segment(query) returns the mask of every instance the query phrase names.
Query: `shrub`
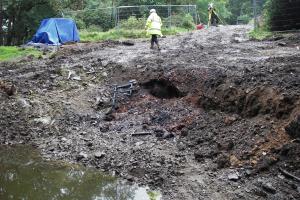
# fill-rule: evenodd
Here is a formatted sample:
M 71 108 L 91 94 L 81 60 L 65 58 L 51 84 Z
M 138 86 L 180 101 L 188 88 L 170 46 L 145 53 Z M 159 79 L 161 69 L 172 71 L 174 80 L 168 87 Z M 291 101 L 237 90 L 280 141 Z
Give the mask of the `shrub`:
M 252 17 L 246 14 L 247 15 L 242 15 L 237 17 L 237 20 L 239 23 L 248 24 L 252 18 Z
M 78 29 L 85 29 L 86 27 L 86 25 L 82 19 L 76 19 L 75 17 L 75 21 Z
M 171 18 L 172 24 L 173 26 L 187 29 L 194 29 L 195 27 L 194 21 L 193 18 L 190 14 L 180 14 L 178 15 L 173 15 Z M 170 20 L 171 19 L 167 19 L 166 21 Z
M 195 29 L 195 26 L 193 18 L 190 14 L 187 14 L 183 17 L 182 22 L 182 26 L 181 26 L 182 28 L 191 29 Z
M 142 18 L 137 19 L 135 16 L 132 16 L 130 17 L 126 20 L 121 21 L 121 28 L 124 29 L 129 29 L 127 30 L 136 29 L 144 29 L 146 21 L 146 19 Z

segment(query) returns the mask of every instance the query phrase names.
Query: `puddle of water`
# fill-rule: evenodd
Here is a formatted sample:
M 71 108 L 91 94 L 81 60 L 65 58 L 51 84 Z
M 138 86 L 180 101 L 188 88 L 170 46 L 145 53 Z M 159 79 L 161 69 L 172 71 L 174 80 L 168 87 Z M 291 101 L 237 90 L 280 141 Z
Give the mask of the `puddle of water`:
M 44 161 L 38 152 L 31 147 L 17 146 L 13 147 L 5 146 L 0 146 L 0 199 L 7 200 L 11 199 L 16 200 L 74 200 L 161 200 L 161 194 L 148 190 L 148 188 L 142 188 L 135 185 L 131 185 L 125 182 L 121 181 L 114 177 L 104 175 L 95 170 L 65 163 L 53 162 Z

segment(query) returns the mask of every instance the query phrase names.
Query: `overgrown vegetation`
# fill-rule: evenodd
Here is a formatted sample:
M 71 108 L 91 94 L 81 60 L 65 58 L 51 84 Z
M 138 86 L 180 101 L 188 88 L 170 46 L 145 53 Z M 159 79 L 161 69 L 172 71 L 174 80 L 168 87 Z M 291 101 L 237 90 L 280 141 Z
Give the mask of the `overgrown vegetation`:
M 146 31 L 141 29 L 131 29 L 133 30 L 125 29 L 113 29 L 106 32 L 99 32 L 95 31 L 85 30 L 80 31 L 80 37 L 82 42 L 87 42 L 109 40 L 114 40 L 125 39 L 134 38 L 132 39 L 139 38 L 147 38 Z M 189 30 L 187 29 L 181 28 L 177 28 L 173 27 L 175 28 L 167 28 L 162 30 L 163 35 L 175 35 L 179 33 L 186 32 Z
M 263 28 L 258 28 L 254 30 L 249 33 L 250 38 L 251 38 L 255 40 L 264 40 L 271 37 L 273 34 L 272 32 L 267 29 Z
M 133 38 L 133 39 L 140 38 L 146 38 L 148 37 L 144 28 L 145 28 L 146 18 L 141 18 L 137 19 L 137 18 L 133 16 L 128 18 L 128 20 L 123 20 L 120 24 L 120 28 L 115 28 L 108 31 L 102 32 L 100 27 L 97 31 L 97 27 L 93 27 L 88 29 L 80 30 L 80 37 L 82 42 L 98 41 L 107 40 L 113 40 Z M 193 23 L 193 19 L 190 15 L 186 15 L 179 18 L 182 20 L 176 19 L 172 19 L 177 22 L 176 26 L 169 28 L 163 28 L 162 31 L 163 35 L 174 35 L 182 32 L 186 32 L 192 29 L 195 29 L 195 24 Z
M 31 55 L 35 57 L 41 56 L 42 54 L 41 52 L 33 48 L 21 48 L 13 46 L 8 47 L 6 46 L 0 46 L 0 61 L 5 61 L 20 58 L 22 57 Z

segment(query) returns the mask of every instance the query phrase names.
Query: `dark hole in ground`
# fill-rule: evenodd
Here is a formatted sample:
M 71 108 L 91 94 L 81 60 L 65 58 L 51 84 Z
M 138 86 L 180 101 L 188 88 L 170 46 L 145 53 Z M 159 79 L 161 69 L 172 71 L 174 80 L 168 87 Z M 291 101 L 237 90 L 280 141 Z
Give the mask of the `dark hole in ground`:
M 171 81 L 164 79 L 153 79 L 141 85 L 150 92 L 149 93 L 156 97 L 161 98 L 167 99 L 183 97 L 184 95 L 177 87 L 173 85 Z

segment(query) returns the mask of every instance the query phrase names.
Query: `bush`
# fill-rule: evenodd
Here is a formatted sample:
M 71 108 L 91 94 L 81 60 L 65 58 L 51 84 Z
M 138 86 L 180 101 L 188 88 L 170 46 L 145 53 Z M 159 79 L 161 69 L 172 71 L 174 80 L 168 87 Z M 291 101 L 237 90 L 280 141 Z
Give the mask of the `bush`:
M 265 4 L 263 14 L 264 19 L 266 23 L 265 24 L 265 28 L 270 29 L 272 25 L 272 21 L 273 17 L 274 16 L 278 14 L 279 11 L 280 13 L 279 5 L 279 1 L 277 0 L 267 0 L 267 2 Z
M 190 14 L 181 14 L 177 15 L 173 15 L 171 18 L 172 24 L 173 26 L 187 29 L 195 29 L 195 26 L 193 18 Z M 167 19 L 166 21 L 170 20 L 171 19 Z
M 146 21 L 146 19 L 142 18 L 137 19 L 135 16 L 132 16 L 130 17 L 126 20 L 121 21 L 121 28 L 124 29 L 129 29 L 127 30 L 136 29 L 144 29 Z
M 261 41 L 271 37 L 273 35 L 272 32 L 269 31 L 263 28 L 259 28 L 257 29 L 256 29 L 250 32 L 249 35 L 251 39 Z
M 85 29 L 86 27 L 86 25 L 82 19 L 77 19 L 75 18 L 76 25 L 78 29 Z
M 71 18 L 75 20 L 78 28 L 82 30 L 86 29 L 90 29 L 94 31 L 102 31 L 102 30 L 106 31 L 114 27 L 115 23 L 114 19 L 112 19 L 111 12 L 106 10 L 97 9 L 93 10 L 86 9 L 81 11 L 75 12 L 66 12 L 65 17 L 67 17 Z
M 183 17 L 182 22 L 182 26 L 181 26 L 182 28 L 191 29 L 195 29 L 194 19 L 193 18 L 190 14 L 187 14 Z
M 246 14 L 247 15 L 242 15 L 238 17 L 237 16 L 237 20 L 239 23 L 248 24 L 252 18 L 252 17 Z

